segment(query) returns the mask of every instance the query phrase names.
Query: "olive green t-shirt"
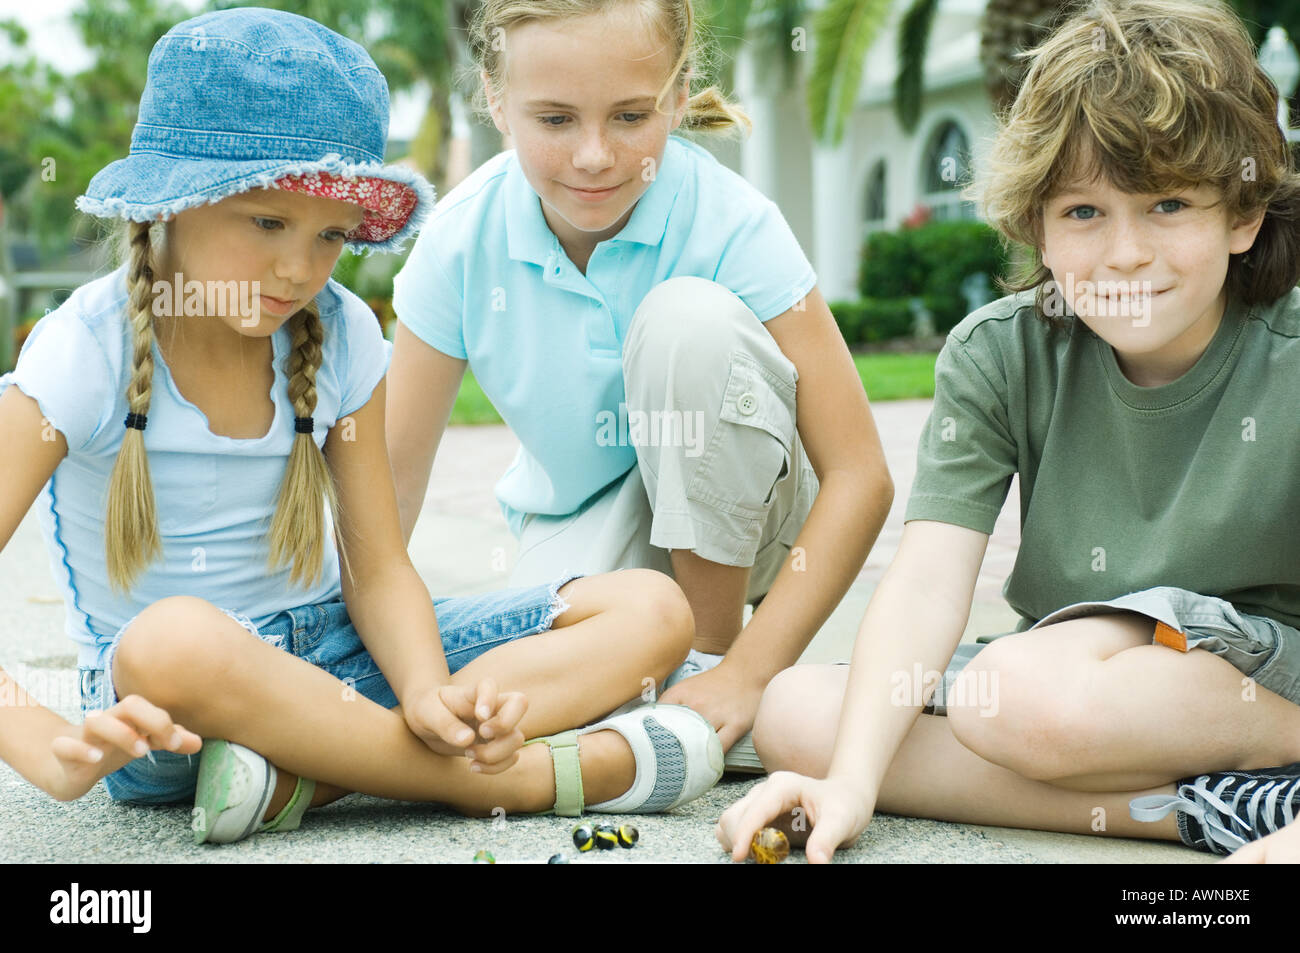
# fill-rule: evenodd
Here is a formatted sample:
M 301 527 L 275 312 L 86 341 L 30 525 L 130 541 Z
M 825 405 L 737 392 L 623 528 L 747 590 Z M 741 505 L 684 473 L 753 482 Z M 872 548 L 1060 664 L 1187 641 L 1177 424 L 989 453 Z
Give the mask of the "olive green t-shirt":
M 1158 387 L 1139 387 L 1123 376 L 1112 348 L 1076 319 L 1068 330 L 1052 330 L 1032 313 L 1033 292 L 1009 296 L 972 313 L 951 331 L 937 362 L 935 405 L 919 441 L 917 473 L 904 520 L 935 520 L 991 534 L 1014 473 L 1020 475 L 1021 545 L 1003 593 L 1026 627 L 1056 609 L 1078 602 L 1106 600 L 1151 587 L 1172 586 L 1226 599 L 1241 610 L 1300 627 L 1300 292 L 1299 288 L 1270 305 L 1249 307 L 1231 300 L 1218 330 L 1198 362 L 1179 379 Z

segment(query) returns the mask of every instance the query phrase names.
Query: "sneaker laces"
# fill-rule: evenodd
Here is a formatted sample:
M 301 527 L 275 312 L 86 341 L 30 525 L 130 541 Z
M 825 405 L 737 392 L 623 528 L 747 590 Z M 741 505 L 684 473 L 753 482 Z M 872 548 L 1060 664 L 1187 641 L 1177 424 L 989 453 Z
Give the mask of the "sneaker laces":
M 1249 777 L 1228 773 L 1211 789 L 1211 775 L 1198 776 L 1193 782 L 1180 784 L 1174 796 L 1154 795 L 1134 799 L 1130 804 L 1130 813 L 1136 821 L 1158 821 L 1175 809 L 1193 818 L 1200 824 L 1206 847 L 1217 854 L 1228 854 L 1253 840 L 1275 832 L 1295 819 L 1295 805 L 1300 799 L 1300 776 L 1290 775 L 1270 778 Z M 1245 820 L 1239 813 L 1244 810 Z

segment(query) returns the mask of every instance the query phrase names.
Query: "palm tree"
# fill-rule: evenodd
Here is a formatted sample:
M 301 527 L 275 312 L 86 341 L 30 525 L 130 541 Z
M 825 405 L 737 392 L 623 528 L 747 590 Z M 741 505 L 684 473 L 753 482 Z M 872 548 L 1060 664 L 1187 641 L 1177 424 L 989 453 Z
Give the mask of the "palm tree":
M 996 111 L 1002 112 L 1012 102 L 1027 69 L 1027 61 L 1018 55 L 1021 51 L 1032 48 L 1046 38 L 1053 24 L 1075 4 L 1058 0 L 990 0 L 986 8 L 981 31 L 980 56 L 987 90 Z
M 840 142 L 846 120 L 855 107 L 866 55 L 893 6 L 892 0 L 830 0 L 815 18 L 814 27 L 817 46 L 809 88 L 809 108 L 814 132 L 824 143 L 833 144 Z
M 1001 112 L 1010 105 L 1027 68 L 1027 62 L 1017 54 L 1041 44 L 1056 23 L 1083 0 L 989 0 L 981 26 L 980 58 L 990 99 L 996 111 Z M 912 130 L 919 116 L 922 96 L 923 67 L 933 14 L 938 0 L 915 0 L 905 17 L 900 44 L 900 66 L 895 92 L 896 113 L 905 129 Z M 1283 26 L 1292 37 L 1300 36 L 1300 6 L 1292 0 L 1229 0 L 1233 7 L 1246 24 L 1253 40 L 1258 46 L 1269 26 L 1277 24 Z
M 853 111 L 867 53 L 894 6 L 894 0 L 827 0 L 812 17 L 817 49 L 808 83 L 808 101 L 813 130 L 820 140 L 832 145 L 841 141 L 844 125 Z M 781 59 L 788 84 L 793 71 L 795 47 L 790 34 L 805 19 L 809 4 L 802 0 L 703 0 L 700 11 L 723 49 L 732 54 L 750 32 L 756 33 L 757 55 L 765 58 L 772 51 Z M 1066 3 L 1061 0 L 990 0 L 981 45 L 981 56 L 993 102 L 1001 103 L 1018 82 L 1020 67 L 1014 53 L 1039 39 Z M 900 22 L 897 72 L 894 90 L 895 113 L 904 131 L 913 131 L 919 118 L 923 101 L 924 67 L 932 25 L 941 0 L 912 0 Z M 729 67 L 719 73 L 724 85 L 732 85 Z
M 894 0 L 826 0 L 812 16 L 814 59 L 808 81 L 808 103 L 812 129 L 819 140 L 832 144 L 841 140 L 844 124 L 854 107 L 867 53 L 892 9 Z M 700 0 L 700 17 L 707 23 L 723 51 L 733 54 L 751 31 L 755 35 L 753 54 L 765 60 L 770 56 L 780 61 L 788 84 L 792 80 L 798 55 L 808 48 L 804 25 L 813 4 L 806 0 Z M 729 65 L 718 73 L 724 86 L 732 85 Z

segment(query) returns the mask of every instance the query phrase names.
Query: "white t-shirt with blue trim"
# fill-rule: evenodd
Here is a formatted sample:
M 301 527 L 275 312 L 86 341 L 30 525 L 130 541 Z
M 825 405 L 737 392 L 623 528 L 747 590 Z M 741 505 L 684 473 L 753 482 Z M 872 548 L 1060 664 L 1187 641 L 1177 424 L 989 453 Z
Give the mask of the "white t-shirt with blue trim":
M 789 310 L 813 289 L 817 277 L 776 204 L 700 146 L 670 135 L 657 174 L 617 236 L 597 244 L 584 275 L 572 263 L 544 219 L 538 195 L 529 184 L 513 150 L 497 154 L 439 201 L 394 284 L 394 308 L 399 319 L 424 342 L 450 356 L 467 360 L 479 384 L 523 446 L 495 489 L 512 531 L 518 536 L 525 514 L 567 515 L 637 464 L 634 446 L 601 443 L 599 421 L 618 418 L 625 395 L 621 347 L 637 306 L 655 285 L 673 276 L 696 276 L 716 281 L 734 292 L 764 322 Z
M 104 536 L 107 489 L 125 430 L 132 345 L 126 318 L 125 266 L 76 290 L 63 305 L 40 320 L 24 343 L 15 371 L 0 377 L 0 394 L 12 383 L 38 402 L 45 419 L 64 436 L 69 449 L 35 503 L 55 579 L 66 601 L 68 635 L 80 645 L 78 665 L 99 668 L 100 654 L 123 624 L 157 600 L 173 595 L 193 595 L 246 616 L 260 626 L 285 609 L 339 599 L 341 592 L 336 550 L 327 535 L 322 577 L 314 586 L 292 585 L 287 568 L 271 573 L 267 567 L 269 527 L 295 433 L 294 412 L 288 398 L 286 368 L 291 349 L 288 323 L 273 334 L 275 416 L 268 434 L 258 439 L 237 439 L 211 433 L 203 413 L 180 394 L 155 342 L 151 402 L 144 436 L 164 554 L 141 575 L 127 597 L 114 592 L 108 584 Z M 324 329 L 322 364 L 316 379 L 315 440 L 321 447 L 334 423 L 364 406 L 387 371 L 390 348 L 370 307 L 332 279 L 317 297 Z

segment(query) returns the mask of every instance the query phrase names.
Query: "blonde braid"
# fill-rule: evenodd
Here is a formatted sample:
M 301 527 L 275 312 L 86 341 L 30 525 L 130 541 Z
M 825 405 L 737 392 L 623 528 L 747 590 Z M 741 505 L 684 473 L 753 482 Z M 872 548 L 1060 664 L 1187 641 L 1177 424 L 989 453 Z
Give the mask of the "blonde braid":
M 128 592 L 139 574 L 163 554 L 157 523 L 155 501 L 142 430 L 127 427 L 116 459 L 109 486 L 105 530 L 106 557 L 109 582 L 114 591 Z M 127 273 L 128 307 L 133 344 L 132 372 L 126 395 L 130 414 L 146 415 L 149 409 L 154 366 L 152 351 L 154 336 L 152 317 L 154 274 L 151 251 L 150 224 L 131 222 L 126 231 L 129 260 Z
M 319 579 L 323 568 L 325 528 L 322 497 L 328 505 L 336 528 L 336 538 L 341 538 L 337 495 L 327 461 L 310 433 L 298 433 L 294 440 L 270 530 L 270 567 L 273 572 L 291 563 L 291 580 L 296 583 L 308 578 L 313 583 Z M 313 300 L 290 319 L 292 349 L 288 362 L 288 393 L 296 418 L 312 418 L 317 402 L 316 376 L 322 361 L 323 328 L 318 307 Z

